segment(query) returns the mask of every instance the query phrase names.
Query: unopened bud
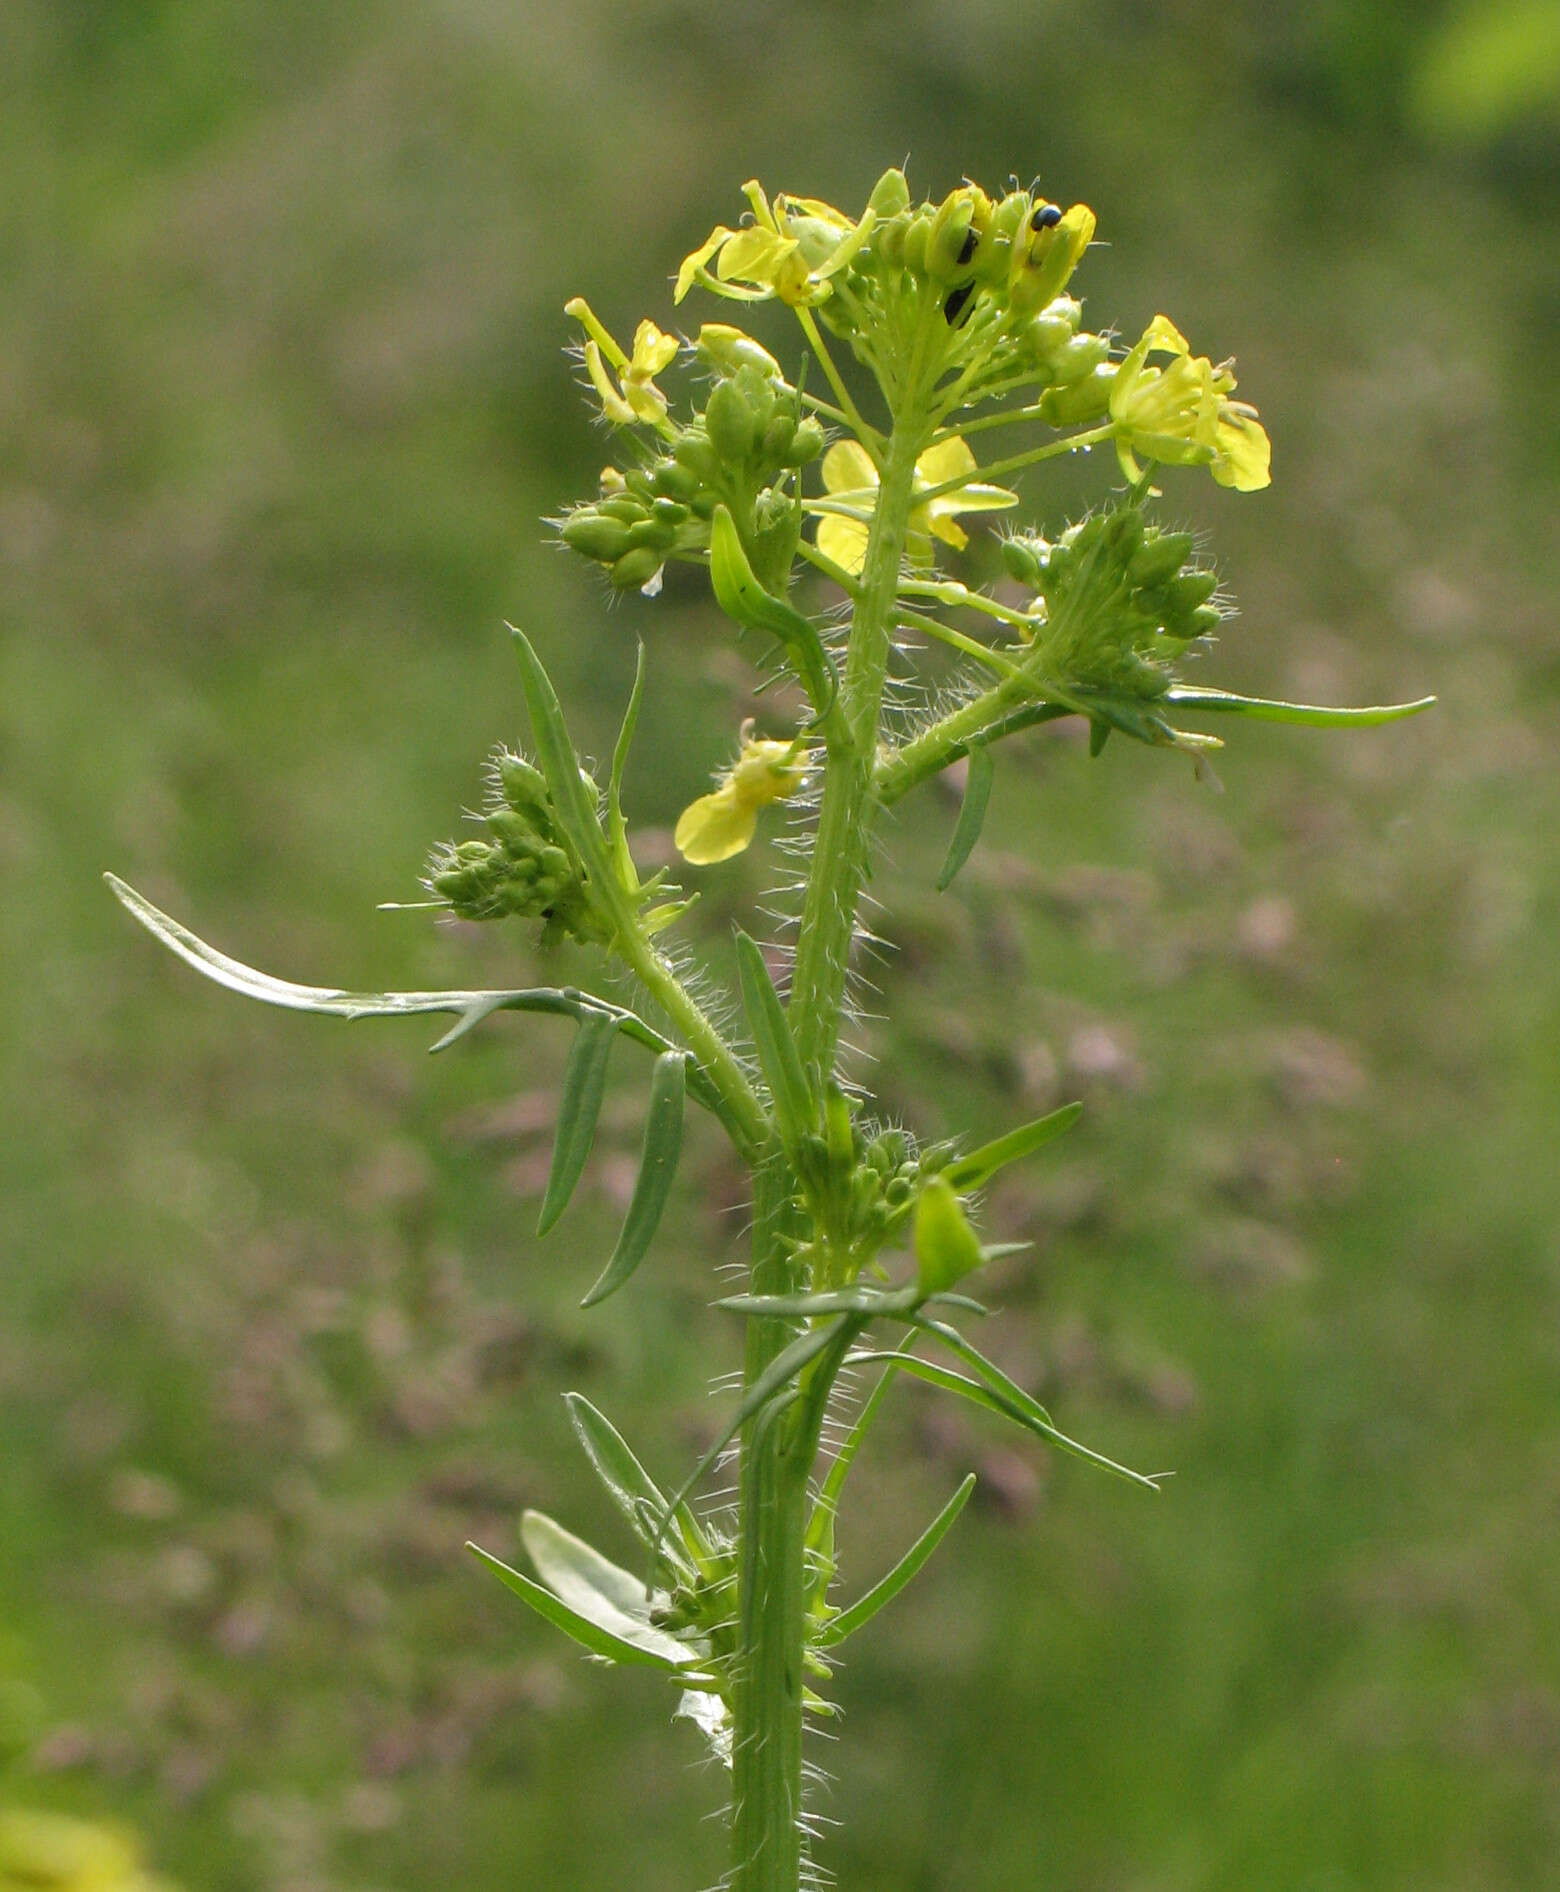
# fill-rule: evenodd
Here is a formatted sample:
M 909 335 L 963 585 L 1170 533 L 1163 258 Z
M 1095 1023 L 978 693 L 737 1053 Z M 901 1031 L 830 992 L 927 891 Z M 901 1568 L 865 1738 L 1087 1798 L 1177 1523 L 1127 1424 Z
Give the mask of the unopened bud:
M 917 1264 L 918 1286 L 925 1295 L 945 1290 L 982 1264 L 981 1245 L 952 1186 L 943 1177 L 934 1177 L 923 1186 L 917 1205 L 914 1229 L 914 1248 Z
M 910 196 L 907 181 L 902 171 L 890 168 L 878 179 L 869 199 L 869 206 L 879 223 L 895 217 L 909 208 Z
M 564 543 L 584 557 L 610 563 L 629 549 L 629 529 L 623 522 L 603 514 L 595 508 L 582 508 L 567 519 L 560 532 Z

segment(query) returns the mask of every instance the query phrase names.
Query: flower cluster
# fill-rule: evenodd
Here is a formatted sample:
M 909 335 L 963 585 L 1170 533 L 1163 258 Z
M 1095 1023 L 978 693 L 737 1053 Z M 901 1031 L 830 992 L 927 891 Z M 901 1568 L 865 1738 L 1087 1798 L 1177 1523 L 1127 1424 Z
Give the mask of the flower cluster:
M 1003 543 L 1003 560 L 1010 574 L 1036 594 L 1032 609 L 1034 658 L 1049 684 L 1079 698 L 1081 704 L 1113 726 L 1156 742 L 1165 739 L 1157 725 L 1142 722 L 1140 706 L 1162 697 L 1174 680 L 1173 664 L 1188 648 L 1214 633 L 1223 615 L 1213 600 L 1218 577 L 1193 565 L 1194 541 L 1189 532 L 1165 531 L 1147 523 L 1136 497 L 1109 511 L 1093 514 L 1050 543 L 1036 535 L 1015 536 Z
M 589 885 L 560 827 L 547 784 L 540 770 L 523 757 L 501 749 L 493 762 L 494 804 L 483 819 L 490 838 L 448 844 L 436 853 L 425 878 L 429 890 L 463 919 L 481 921 L 513 916 L 543 920 L 547 935 L 608 944 L 612 933 L 591 901 Z M 580 770 L 592 803 L 599 797 L 596 783 Z

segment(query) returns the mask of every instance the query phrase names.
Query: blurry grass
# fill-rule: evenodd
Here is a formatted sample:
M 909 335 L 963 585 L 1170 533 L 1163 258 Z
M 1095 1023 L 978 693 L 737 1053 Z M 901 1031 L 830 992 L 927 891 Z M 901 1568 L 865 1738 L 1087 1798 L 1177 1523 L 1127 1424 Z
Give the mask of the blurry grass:
M 605 749 L 642 631 L 656 658 L 631 790 L 639 821 L 664 828 L 730 744 L 744 688 L 703 605 L 613 608 L 541 543 L 536 519 L 591 482 L 602 455 L 556 354 L 576 288 L 621 327 L 667 304 L 664 272 L 755 171 L 850 202 L 908 144 L 918 189 L 1014 169 L 1094 202 L 1114 244 L 1089 259 L 1090 312 L 1134 326 L 1163 305 L 1215 354 L 1231 344 L 1279 444 L 1273 495 L 1247 505 L 1167 480 L 1168 511 L 1209 531 L 1245 608 L 1208 673 L 1218 682 L 1342 700 L 1441 691 L 1433 719 L 1360 737 L 1237 730 L 1215 800 L 1165 758 L 1038 737 L 1001 772 L 987 837 L 951 896 L 926 892 L 954 809 L 933 790 L 896 822 L 885 870 L 884 1025 L 864 1020 L 886 1098 L 925 1131 L 991 1133 L 1027 1109 L 1082 1093 L 1086 1125 L 991 1204 L 994 1228 L 1038 1243 L 1004 1278 L 991 1344 L 1090 1438 L 1175 1480 L 1151 1502 L 951 1419 L 907 1390 L 845 1526 L 853 1580 L 867 1581 L 971 1464 L 990 1498 L 847 1667 L 831 1861 L 852 1888 L 1487 1892 L 1560 1885 L 1555 1117 L 1560 1093 L 1552 403 L 1553 207 L 1395 147 L 1384 129 L 1419 26 L 1393 8 L 1343 57 L 1321 10 L 1301 37 L 1252 10 L 1191 7 L 1153 28 L 1127 9 L 789 10 L 785 60 L 756 63 L 712 9 L 587 10 L 566 27 L 514 7 L 23 4 L 0 20 L 0 150 L 21 187 L 0 203 L 0 1039 L 0 1608 L 53 1717 L 24 1796 L 134 1821 L 188 1887 L 700 1884 L 719 1872 L 718 1793 L 652 1682 L 584 1670 L 489 1592 L 458 1551 L 468 1534 L 507 1549 L 519 1506 L 537 1502 L 616 1545 L 607 1509 L 581 1478 L 558 1393 L 587 1389 L 666 1473 L 697 1451 L 733 1337 L 706 1308 L 711 1264 L 738 1258 L 743 1214 L 713 1137 L 691 1148 L 676 1220 L 631 1294 L 587 1318 L 574 1306 L 609 1238 L 646 1074 L 622 1058 L 595 1182 L 545 1249 L 529 1233 L 547 1096 L 566 1048 L 560 1029 L 508 1020 L 431 1063 L 424 1026 L 351 1027 L 258 1013 L 201 987 L 127 928 L 96 876 L 114 866 L 226 948 L 292 977 L 418 986 L 554 974 L 511 938 L 375 913 L 478 796 L 483 753 L 519 730 L 502 617 L 535 629 L 589 747 Z M 757 853 L 707 879 L 711 937 L 770 880 Z M 1079 486 L 1036 484 L 1053 517 Z

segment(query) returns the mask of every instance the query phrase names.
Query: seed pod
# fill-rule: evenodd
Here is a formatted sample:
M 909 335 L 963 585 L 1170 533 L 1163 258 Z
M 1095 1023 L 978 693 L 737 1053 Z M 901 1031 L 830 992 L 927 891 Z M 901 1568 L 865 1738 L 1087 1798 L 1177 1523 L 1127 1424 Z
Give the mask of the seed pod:
M 579 509 L 565 521 L 561 533 L 564 543 L 584 557 L 609 563 L 622 555 L 629 547 L 628 528 L 624 523 L 592 507 Z

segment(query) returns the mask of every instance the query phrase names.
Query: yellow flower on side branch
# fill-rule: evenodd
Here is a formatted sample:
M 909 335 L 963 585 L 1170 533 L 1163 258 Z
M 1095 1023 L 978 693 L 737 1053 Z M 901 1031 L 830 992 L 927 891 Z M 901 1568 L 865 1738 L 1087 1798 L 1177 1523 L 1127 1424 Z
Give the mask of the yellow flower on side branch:
M 1237 384 L 1229 364 L 1213 365 L 1208 357 L 1191 357 L 1189 344 L 1165 315 L 1158 314 L 1118 368 L 1111 384 L 1108 412 L 1117 429 L 1116 446 L 1124 473 L 1134 483 L 1143 476 L 1136 455 L 1164 464 L 1208 464 L 1217 483 L 1241 491 L 1256 491 L 1270 484 L 1270 443 L 1253 406 L 1228 399 Z M 1164 366 L 1148 361 L 1151 354 L 1170 357 Z
M 744 850 L 753 840 L 759 811 L 773 802 L 788 798 L 800 788 L 807 770 L 807 753 L 792 741 L 753 738 L 751 719 L 743 724 L 739 757 L 714 791 L 689 805 L 678 820 L 673 842 L 686 860 L 695 865 L 716 864 Z
M 668 367 L 681 346 L 676 337 L 667 335 L 647 318 L 636 329 L 632 357 L 626 355 L 583 298 L 575 297 L 565 307 L 565 312 L 581 322 L 588 335 L 583 349 L 587 370 L 599 396 L 604 416 L 617 425 L 662 425 L 669 403 L 654 382 L 654 376 Z M 616 384 L 608 369 L 608 361 L 617 376 Z
M 916 461 L 915 490 L 922 493 L 946 486 L 951 479 L 966 482 L 912 506 L 906 545 L 910 558 L 919 565 L 932 562 L 934 538 L 962 550 L 969 537 L 956 521 L 958 514 L 999 510 L 1017 504 L 1017 495 L 1007 489 L 964 479 L 980 470 L 965 439 L 956 436 L 926 450 Z M 846 439 L 832 446 L 822 462 L 822 477 L 830 500 L 840 505 L 857 505 L 869 515 L 875 505 L 879 483 L 878 472 L 862 445 Z M 831 512 L 821 516 L 816 537 L 819 551 L 851 574 L 860 573 L 865 560 L 869 528 L 866 520 Z
M 673 301 L 680 303 L 696 283 L 731 299 L 756 301 L 777 298 L 793 306 L 821 302 L 831 293 L 830 279 L 848 264 L 868 237 L 876 218 L 870 207 L 858 223 L 821 200 L 779 196 L 772 207 L 757 182 L 750 182 L 743 190 L 752 205 L 755 222 L 737 231 L 719 225 L 699 248 L 684 259 L 678 274 Z

